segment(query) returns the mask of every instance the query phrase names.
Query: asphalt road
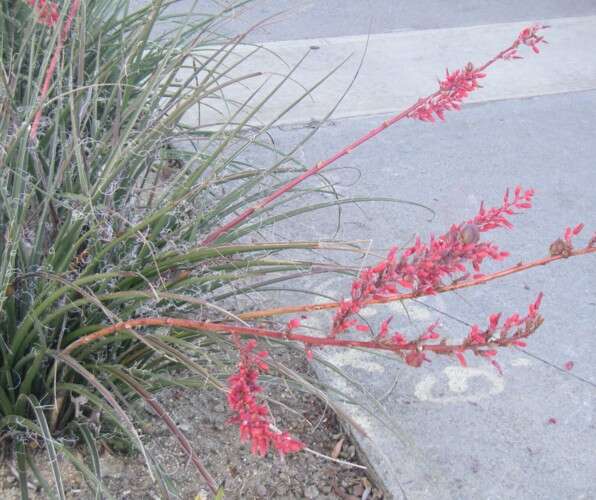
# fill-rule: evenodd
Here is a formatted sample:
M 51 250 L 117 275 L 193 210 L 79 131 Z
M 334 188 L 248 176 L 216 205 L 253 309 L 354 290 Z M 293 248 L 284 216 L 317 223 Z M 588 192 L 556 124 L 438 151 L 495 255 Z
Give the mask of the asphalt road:
M 251 35 L 252 41 L 273 41 L 356 35 L 371 33 L 389 33 L 404 30 L 420 30 L 483 25 L 499 23 L 592 15 L 596 14 L 596 3 L 592 0 L 576 0 L 572 1 L 548 0 L 521 2 L 514 0 L 459 0 L 447 2 L 443 0 L 300 0 L 255 0 L 244 7 L 231 12 L 226 26 L 228 31 L 235 34 L 261 24 L 263 20 L 268 20 Z M 214 11 L 236 2 L 223 0 L 199 0 L 196 11 L 201 12 Z M 186 13 L 194 5 L 194 0 L 179 0 L 172 8 L 172 12 Z

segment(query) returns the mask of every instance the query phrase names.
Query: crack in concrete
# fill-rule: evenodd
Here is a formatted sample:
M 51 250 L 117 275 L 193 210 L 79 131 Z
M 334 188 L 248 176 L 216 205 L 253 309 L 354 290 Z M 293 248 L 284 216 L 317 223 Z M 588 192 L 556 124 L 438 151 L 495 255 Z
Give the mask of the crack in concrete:
M 555 364 L 522 348 L 516 347 L 514 348 L 522 352 L 526 355 L 539 361 L 548 366 L 557 370 L 567 376 L 574 378 L 579 381 L 596 388 L 596 383 L 593 382 L 578 375 L 574 374 Z

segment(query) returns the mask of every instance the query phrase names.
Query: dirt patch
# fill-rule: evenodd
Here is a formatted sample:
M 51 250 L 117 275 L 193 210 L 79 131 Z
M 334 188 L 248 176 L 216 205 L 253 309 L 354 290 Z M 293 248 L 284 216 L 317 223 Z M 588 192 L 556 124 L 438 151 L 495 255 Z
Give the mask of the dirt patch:
M 287 456 L 283 459 L 272 453 L 263 458 L 253 456 L 246 445 L 240 443 L 238 429 L 226 422 L 229 417 L 224 394 L 218 391 L 183 391 L 178 389 L 162 391 L 157 397 L 188 438 L 210 472 L 225 489 L 225 499 L 343 499 L 348 500 L 383 499 L 383 492 L 373 484 L 366 470 L 336 462 L 307 451 Z M 309 448 L 321 454 L 359 465 L 358 451 L 331 410 L 317 398 L 289 386 L 277 386 L 266 391 L 279 402 L 269 403 L 277 425 L 305 442 Z M 160 419 L 146 411 L 141 425 L 143 441 L 178 487 L 181 499 L 210 498 L 204 485 L 180 448 Z M 101 460 L 104 481 L 113 495 L 120 499 L 159 499 L 160 495 L 148 476 L 141 458 L 115 454 L 103 449 Z M 83 481 L 73 467 L 61 460 L 67 498 L 79 499 L 94 498 L 88 491 Z M 14 469 L 8 459 L 0 468 L 0 489 L 4 500 L 20 499 Z M 283 362 L 294 369 L 303 373 L 311 371 L 301 354 L 285 352 Z M 42 473 L 51 484 L 46 454 L 41 451 L 37 454 L 36 461 Z M 29 490 L 32 498 L 45 498 L 33 480 Z

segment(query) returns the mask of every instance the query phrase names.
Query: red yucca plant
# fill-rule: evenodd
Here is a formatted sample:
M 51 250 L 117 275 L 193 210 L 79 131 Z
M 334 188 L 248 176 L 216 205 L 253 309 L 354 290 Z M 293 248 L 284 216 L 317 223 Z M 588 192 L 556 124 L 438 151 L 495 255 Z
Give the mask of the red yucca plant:
M 27 497 L 27 448 L 24 444 L 30 434 L 44 438 L 60 498 L 65 494 L 55 458 L 57 451 L 68 457 L 100 493 L 102 480 L 52 435 L 68 430 L 79 415 L 79 395 L 145 452 L 131 419 L 119 401 L 141 399 L 163 420 L 213 493 L 217 484 L 151 390 L 192 382 L 166 378 L 173 363 L 201 375 L 211 386 L 226 391 L 231 419 L 256 455 L 265 455 L 273 448 L 282 455 L 302 450 L 305 444 L 273 425 L 268 407 L 261 402 L 259 376 L 269 369 L 268 352 L 257 348 L 259 337 L 302 345 L 310 361 L 315 347 L 363 348 L 392 353 L 411 367 L 420 367 L 434 355 L 451 356 L 464 366 L 468 355 L 484 357 L 500 371 L 496 358 L 499 347 L 522 346 L 543 322 L 539 310 L 542 294 L 524 311 L 505 318 L 491 313 L 485 326 L 473 325 L 461 342 L 449 342 L 434 323 L 416 338 L 391 328 L 391 318 L 386 318 L 375 333 L 356 318 L 364 306 L 437 294 L 481 284 L 563 259 L 596 252 L 596 234 L 582 247 L 573 243 L 584 225 L 569 228 L 551 246 L 548 256 L 492 273 L 481 272 L 486 261 L 502 261 L 508 254 L 485 237 L 492 230 L 512 227 L 510 217 L 531 207 L 535 191 L 519 187 L 506 192 L 501 205 L 490 209 L 481 204 L 477 215 L 449 227 L 441 236 L 420 237 L 408 248 L 392 247 L 384 259 L 358 273 L 344 301 L 297 305 L 232 314 L 213 303 L 225 296 L 212 294 L 223 283 L 236 290 L 238 268 L 253 268 L 255 275 L 287 271 L 287 261 L 272 262 L 259 257 L 263 251 L 328 248 L 318 242 L 230 244 L 243 233 L 233 231 L 257 214 L 262 215 L 273 209 L 273 202 L 404 118 L 432 122 L 459 108 L 494 63 L 522 58 L 519 51 L 529 48 L 537 54 L 544 41 L 541 24 L 525 28 L 509 46 L 487 62 L 447 73 L 435 92 L 421 99 L 325 160 L 254 195 L 247 195 L 265 174 L 297 172 L 291 169 L 252 170 L 227 151 L 236 140 L 239 152 L 255 142 L 241 134 L 247 120 L 237 125 L 234 117 L 219 130 L 190 130 L 179 122 L 188 109 L 219 94 L 224 87 L 260 73 L 228 81 L 227 58 L 243 37 L 216 43 L 208 34 L 218 19 L 212 17 L 152 41 L 150 33 L 166 3 L 157 0 L 133 14 L 111 0 L 50 2 L 46 0 L 0 1 L 2 27 L 10 36 L 0 37 L 2 64 L 0 83 L 7 99 L 0 101 L 0 188 L 3 203 L 0 211 L 0 311 L 0 440 L 13 435 L 22 495 Z M 229 336 L 240 360 L 225 385 L 212 376 L 186 352 L 205 339 L 224 350 Z M 325 336 L 301 332 L 301 318 L 322 310 L 335 311 Z M 278 329 L 253 326 L 247 322 L 284 315 L 297 316 Z M 207 146 L 191 153 L 176 150 L 172 141 L 207 141 Z M 194 62 L 192 78 L 174 85 L 189 57 Z M 95 454 L 94 441 L 84 423 L 75 430 Z M 189 319 L 204 307 L 226 317 Z M 222 199 L 213 199 L 214 187 L 232 186 Z M 146 455 L 149 469 L 159 478 L 160 468 Z M 152 335 L 150 327 L 165 327 L 169 333 Z M 216 66 L 205 77 L 198 68 Z

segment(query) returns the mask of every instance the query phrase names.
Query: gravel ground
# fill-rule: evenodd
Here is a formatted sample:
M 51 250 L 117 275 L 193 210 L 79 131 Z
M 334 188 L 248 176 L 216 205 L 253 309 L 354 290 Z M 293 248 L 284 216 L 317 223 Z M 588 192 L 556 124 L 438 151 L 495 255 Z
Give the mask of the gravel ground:
M 221 392 L 168 390 L 159 395 L 160 401 L 192 443 L 194 448 L 216 480 L 225 487 L 225 499 L 347 499 L 383 499 L 383 492 L 375 486 L 364 468 L 345 465 L 307 451 L 281 458 L 271 453 L 265 459 L 252 456 L 246 446 L 238 442 L 238 428 L 225 422 L 229 417 L 224 396 Z M 270 404 L 277 424 L 305 442 L 309 448 L 321 454 L 358 465 L 360 461 L 357 450 L 333 412 L 317 398 L 286 386 L 281 392 L 278 388 L 273 394 L 280 404 Z M 147 447 L 177 484 L 182 499 L 210 498 L 205 487 L 166 428 L 156 416 L 144 411 L 145 418 L 141 426 Z M 101 458 L 104 478 L 111 492 L 119 499 L 155 499 L 160 498 L 147 475 L 141 458 L 116 454 L 104 448 Z M 62 463 L 67 498 L 78 499 L 94 498 L 72 466 Z M 18 486 L 10 459 L 0 465 L 0 489 L 2 500 L 19 499 Z M 306 374 L 310 370 L 303 355 L 283 353 L 283 363 Z M 40 451 L 35 460 L 43 474 L 50 480 L 46 454 Z M 46 498 L 32 483 L 30 488 L 31 498 Z

